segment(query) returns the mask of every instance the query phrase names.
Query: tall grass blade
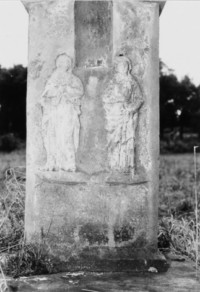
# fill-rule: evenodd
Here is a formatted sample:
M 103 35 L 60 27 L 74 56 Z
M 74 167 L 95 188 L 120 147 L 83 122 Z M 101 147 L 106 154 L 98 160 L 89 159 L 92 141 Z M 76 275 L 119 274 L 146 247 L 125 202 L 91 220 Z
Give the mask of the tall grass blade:
M 7 283 L 3 270 L 1 266 L 1 263 L 0 266 L 0 292 L 4 292 L 7 291 L 8 287 Z
M 194 181 L 195 198 L 195 213 L 196 229 L 196 278 L 198 275 L 197 276 L 198 271 L 198 263 L 199 259 L 198 248 L 199 235 L 198 234 L 198 200 L 197 183 L 197 153 L 196 151 L 199 146 L 194 146 L 194 176 L 195 182 Z

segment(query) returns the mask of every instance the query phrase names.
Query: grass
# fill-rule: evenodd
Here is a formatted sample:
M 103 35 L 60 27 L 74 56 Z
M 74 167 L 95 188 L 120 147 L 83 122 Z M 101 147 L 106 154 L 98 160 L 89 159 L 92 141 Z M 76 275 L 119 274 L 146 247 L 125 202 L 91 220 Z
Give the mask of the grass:
M 52 269 L 51 261 L 48 255 L 48 250 L 45 244 L 45 240 L 38 245 L 25 243 L 24 234 L 24 221 L 25 199 L 25 166 L 9 168 L 5 170 L 5 166 L 8 165 L 11 157 L 8 156 L 9 160 L 7 163 L 5 158 L 5 162 L 2 169 L 1 193 L 0 200 L 0 258 L 3 265 L 3 270 L 0 264 L 0 270 L 2 275 L 3 271 L 7 274 L 14 277 L 51 273 Z M 16 164 L 22 158 L 24 158 L 24 153 L 18 151 L 17 153 L 13 152 L 13 156 Z
M 53 269 L 46 247 L 45 241 L 38 245 L 25 244 L 24 239 L 24 210 L 25 188 L 25 168 L 22 164 L 25 164 L 25 154 L 23 150 L 19 150 L 7 155 L 0 156 L 2 162 L 0 170 L 1 181 L 0 186 L 0 258 L 4 264 L 4 271 L 8 274 L 15 277 L 27 275 L 51 273 Z M 193 155 L 188 154 L 182 155 L 167 155 L 161 156 L 160 171 L 160 185 L 159 208 L 159 223 L 158 246 L 163 251 L 171 251 L 180 255 L 186 256 L 194 260 L 196 256 L 196 233 L 194 187 L 194 168 Z M 197 173 L 197 191 L 200 192 L 200 170 Z M 196 166 L 200 168 L 200 153 Z M 22 165 L 21 167 L 17 167 L 17 165 Z M 198 231 L 200 228 L 198 223 Z
M 25 192 L 25 167 L 17 167 L 8 169 L 5 173 L 5 179 L 4 183 L 1 188 L 1 196 L 0 203 L 1 207 L 0 220 L 0 235 L 1 233 L 0 242 L 0 252 L 4 252 L 4 249 L 10 250 L 11 248 L 14 249 L 16 245 L 18 245 L 19 241 L 23 238 L 24 234 L 23 228 L 24 226 Z
M 198 206 L 198 210 L 200 210 L 199 201 L 195 202 L 195 187 L 194 164 L 194 159 L 192 154 L 186 154 L 184 155 L 165 155 L 161 156 L 160 171 L 160 180 L 159 203 L 159 230 L 158 241 L 160 249 L 163 250 L 167 249 L 179 254 L 187 256 L 193 260 L 196 260 L 197 251 L 200 251 L 196 241 L 197 227 L 200 232 L 200 221 L 196 225 L 195 207 Z M 197 154 L 197 195 L 200 190 L 200 155 Z
M 196 224 L 194 220 L 190 220 L 182 218 L 183 219 L 177 219 L 173 216 L 169 217 L 165 217 L 160 220 L 159 226 L 158 243 L 160 250 L 164 252 L 171 252 L 182 256 L 186 256 L 195 261 L 196 259 Z M 198 223 L 198 229 L 200 229 L 200 225 Z
M 192 154 L 185 154 L 183 155 L 165 155 L 161 156 L 160 167 L 160 178 L 159 201 L 159 213 L 160 217 L 173 215 L 177 218 L 187 217 L 188 218 L 194 218 L 195 199 L 194 192 L 194 163 Z M 199 170 L 197 173 L 197 190 L 199 194 L 200 188 L 200 153 L 197 162 L 197 169 L 199 165 Z

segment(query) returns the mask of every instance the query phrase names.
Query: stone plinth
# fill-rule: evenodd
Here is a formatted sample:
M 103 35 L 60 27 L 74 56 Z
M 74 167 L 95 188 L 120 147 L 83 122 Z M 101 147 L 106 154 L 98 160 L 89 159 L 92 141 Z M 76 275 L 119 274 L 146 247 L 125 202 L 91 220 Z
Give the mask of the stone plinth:
M 51 1 L 23 0 L 30 16 L 29 33 L 29 56 L 27 110 L 27 187 L 25 228 L 27 241 L 39 241 L 43 238 L 61 270 L 117 270 L 148 269 L 153 262 L 162 271 L 166 269 L 165 262 L 157 256 L 157 213 L 159 142 L 159 94 L 158 90 L 159 72 L 158 45 L 159 5 L 156 1 L 88 1 L 56 0 Z

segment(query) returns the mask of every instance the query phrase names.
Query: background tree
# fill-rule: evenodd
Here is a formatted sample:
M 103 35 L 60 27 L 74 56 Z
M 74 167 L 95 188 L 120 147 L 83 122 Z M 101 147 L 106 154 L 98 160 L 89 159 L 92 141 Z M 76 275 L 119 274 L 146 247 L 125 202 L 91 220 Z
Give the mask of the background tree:
M 190 132 L 198 132 L 200 136 L 200 86 L 196 87 L 192 82 L 188 76 L 185 76 L 180 82 L 171 70 L 160 60 L 160 130 L 161 138 L 163 138 L 165 130 L 168 129 L 172 130 L 178 127 L 179 129 L 180 138 L 183 139 L 184 130 L 187 128 Z
M 164 133 L 164 129 L 168 128 L 172 129 L 171 130 L 178 125 L 177 115 L 176 110 L 177 110 L 175 100 L 176 102 L 176 98 L 179 84 L 177 78 L 168 68 L 161 60 L 160 65 L 160 135 L 162 140 Z
M 17 65 L 12 68 L 8 69 L 0 67 L 0 135 L 6 134 L 8 133 L 12 133 L 24 139 L 26 135 L 26 97 L 27 75 L 27 69 L 21 65 Z

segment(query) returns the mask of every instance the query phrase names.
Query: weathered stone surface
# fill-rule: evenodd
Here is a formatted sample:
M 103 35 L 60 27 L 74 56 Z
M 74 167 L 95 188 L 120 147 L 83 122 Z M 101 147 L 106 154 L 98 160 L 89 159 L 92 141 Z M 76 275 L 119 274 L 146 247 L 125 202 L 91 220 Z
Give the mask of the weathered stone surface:
M 159 6 L 157 2 L 147 1 L 137 1 L 75 2 L 71 0 L 38 1 L 24 0 L 30 14 L 29 65 L 27 107 L 27 189 L 25 227 L 28 241 L 39 241 L 41 237 L 47 241 L 50 252 L 63 269 L 67 269 L 71 260 L 74 269 L 84 262 L 84 257 L 89 259 L 86 269 L 95 269 L 95 261 L 108 259 L 132 260 L 131 268 L 139 253 L 143 259 L 145 251 L 149 250 L 148 256 L 151 261 L 157 242 L 157 207 L 158 185 L 159 135 L 158 70 L 158 34 Z

